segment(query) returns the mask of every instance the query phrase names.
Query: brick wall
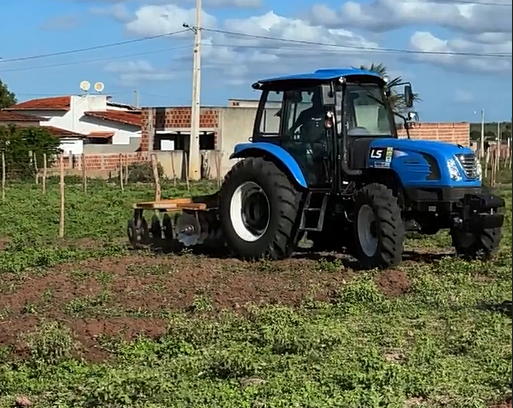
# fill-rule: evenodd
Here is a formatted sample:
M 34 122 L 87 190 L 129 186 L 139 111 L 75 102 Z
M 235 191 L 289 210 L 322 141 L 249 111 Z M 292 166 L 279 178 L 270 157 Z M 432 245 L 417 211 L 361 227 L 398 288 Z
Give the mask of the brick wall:
M 142 113 L 141 144 L 140 151 L 147 151 L 152 150 L 153 142 L 153 132 L 166 130 L 191 128 L 191 108 L 187 107 L 164 107 L 162 108 L 143 108 Z M 215 149 L 218 146 L 217 139 L 219 124 L 219 109 L 211 108 L 201 108 L 200 113 L 200 133 L 203 129 L 214 130 L 215 134 Z
M 414 139 L 435 140 L 453 144 L 458 144 L 466 146 L 470 146 L 470 127 L 469 123 L 417 123 L 414 129 L 410 129 L 410 137 Z M 406 137 L 406 130 L 402 128 L 399 131 L 399 137 Z
M 149 154 L 144 152 L 139 152 L 135 153 L 111 154 L 100 154 L 84 155 L 86 170 L 96 170 L 115 171 L 119 169 L 121 161 L 125 165 L 126 163 L 131 164 L 144 162 L 149 160 Z M 66 156 L 66 154 L 63 159 L 65 169 L 83 169 L 83 159 L 81 155 Z M 59 167 L 59 162 L 57 161 L 53 167 Z

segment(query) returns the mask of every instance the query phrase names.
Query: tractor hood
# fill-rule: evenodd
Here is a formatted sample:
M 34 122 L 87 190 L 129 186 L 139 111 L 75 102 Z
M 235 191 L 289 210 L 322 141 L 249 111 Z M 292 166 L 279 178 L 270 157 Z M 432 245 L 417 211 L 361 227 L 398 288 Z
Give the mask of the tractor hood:
M 367 166 L 371 168 L 389 168 L 396 172 L 405 186 L 420 186 L 477 187 L 481 185 L 479 165 L 475 158 L 474 152 L 468 147 L 436 141 L 388 138 L 373 140 L 370 144 Z
M 460 154 L 473 154 L 474 152 L 469 147 L 465 147 L 461 145 L 456 145 L 438 141 L 407 139 L 383 138 L 385 139 L 377 139 L 371 143 L 371 147 L 382 147 L 386 148 L 389 147 L 405 153 L 412 152 L 425 153 L 435 157 L 446 158 L 454 158 L 455 155 Z

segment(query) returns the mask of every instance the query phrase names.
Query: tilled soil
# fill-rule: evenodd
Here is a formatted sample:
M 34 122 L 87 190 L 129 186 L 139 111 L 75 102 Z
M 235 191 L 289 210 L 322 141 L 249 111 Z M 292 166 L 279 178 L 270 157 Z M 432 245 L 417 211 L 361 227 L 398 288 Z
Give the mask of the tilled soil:
M 205 306 L 214 313 L 223 310 L 230 310 L 244 313 L 248 304 L 281 304 L 296 307 L 306 300 L 330 301 L 337 297 L 339 290 L 357 273 L 337 264 L 328 268 L 320 261 L 309 259 L 292 259 L 276 262 L 248 263 L 232 259 L 215 259 L 190 255 L 180 256 L 149 256 L 135 254 L 127 257 L 102 259 L 63 264 L 43 272 L 32 272 L 24 275 L 4 274 L 0 283 L 0 345 L 19 345 L 20 334 L 33 330 L 43 318 L 59 321 L 69 327 L 85 350 L 86 357 L 93 360 L 103 359 L 106 355 L 98 346 L 98 336 L 122 336 L 129 341 L 141 334 L 156 338 L 166 331 L 165 313 L 171 311 L 185 311 Z M 378 286 L 385 295 L 391 297 L 398 296 L 408 291 L 410 286 L 407 276 L 401 271 L 391 270 L 378 274 L 375 279 Z

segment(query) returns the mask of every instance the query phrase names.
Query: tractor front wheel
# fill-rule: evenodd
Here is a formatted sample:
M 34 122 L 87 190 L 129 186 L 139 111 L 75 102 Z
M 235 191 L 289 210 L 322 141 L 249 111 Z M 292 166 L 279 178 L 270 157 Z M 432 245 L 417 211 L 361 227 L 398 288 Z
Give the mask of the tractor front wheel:
M 274 163 L 263 158 L 246 158 L 235 165 L 226 177 L 219 194 L 219 217 L 228 248 L 234 255 L 244 259 L 253 260 L 267 257 L 273 259 L 282 259 L 290 256 L 297 246 L 298 232 L 297 221 L 301 195 L 292 182 Z
M 479 233 L 466 232 L 456 229 L 452 229 L 450 232 L 452 239 L 452 244 L 455 248 L 457 256 L 467 260 L 476 260 L 487 261 L 491 259 L 498 250 L 502 236 L 502 232 L 501 228 L 495 228 L 493 229 L 486 229 Z
M 404 249 L 405 229 L 401 214 L 401 210 L 397 199 L 394 195 L 392 190 L 381 184 L 374 183 L 365 186 L 358 191 L 355 196 L 354 229 L 354 254 L 363 269 L 384 268 L 397 265 L 401 262 Z

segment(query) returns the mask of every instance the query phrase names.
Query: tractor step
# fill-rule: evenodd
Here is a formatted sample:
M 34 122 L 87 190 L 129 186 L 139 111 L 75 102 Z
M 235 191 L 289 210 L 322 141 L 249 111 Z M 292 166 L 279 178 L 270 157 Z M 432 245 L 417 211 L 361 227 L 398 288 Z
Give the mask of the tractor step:
M 319 232 L 323 230 L 324 219 L 329 198 L 329 194 L 322 192 L 314 192 L 310 191 L 308 194 L 303 207 L 300 223 L 300 230 L 303 231 Z

